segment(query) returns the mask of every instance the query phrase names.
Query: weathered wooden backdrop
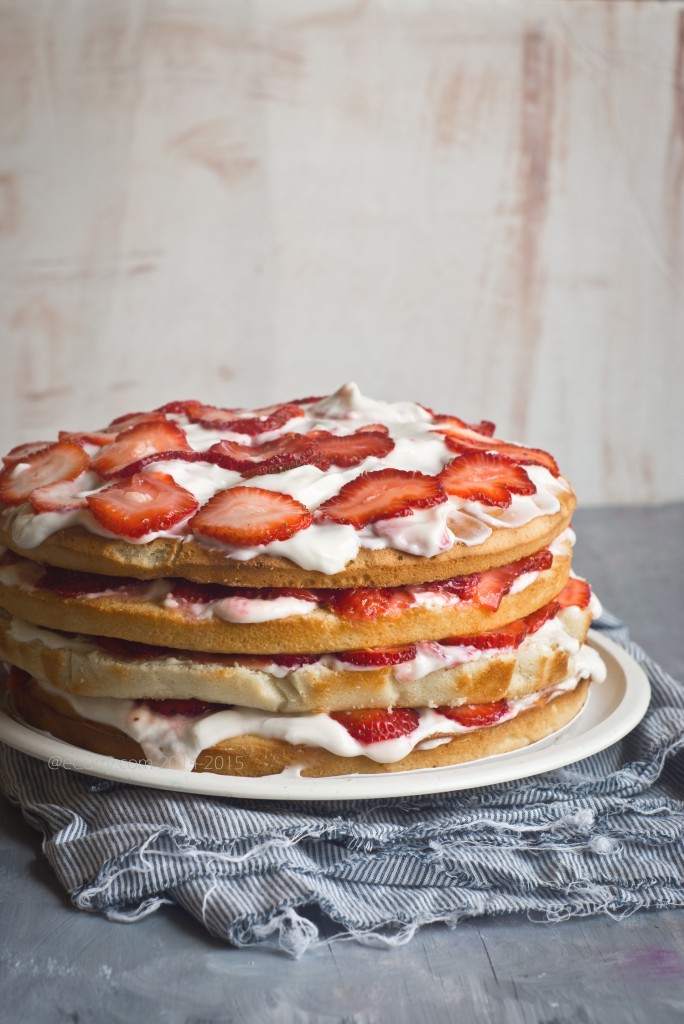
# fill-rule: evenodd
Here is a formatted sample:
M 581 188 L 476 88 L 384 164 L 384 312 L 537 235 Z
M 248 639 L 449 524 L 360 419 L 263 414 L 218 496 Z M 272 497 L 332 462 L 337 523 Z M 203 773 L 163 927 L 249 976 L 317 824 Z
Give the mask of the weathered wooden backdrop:
M 553 449 L 585 502 L 637 502 L 684 498 L 684 278 L 684 4 L 647 0 L 62 0 L 11 0 L 0 5 L 0 226 L 3 302 L 1 445 L 50 434 L 58 426 L 99 426 L 114 415 L 182 396 L 245 405 L 329 390 L 349 378 L 379 397 L 414 398 L 465 417 L 497 419 L 502 433 Z

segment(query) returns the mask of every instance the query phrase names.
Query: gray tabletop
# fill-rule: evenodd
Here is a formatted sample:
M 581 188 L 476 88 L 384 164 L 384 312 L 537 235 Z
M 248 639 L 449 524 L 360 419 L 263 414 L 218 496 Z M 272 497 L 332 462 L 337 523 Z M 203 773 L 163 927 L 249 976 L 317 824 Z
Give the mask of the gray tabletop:
M 684 911 L 640 913 L 618 922 L 603 916 L 552 924 L 533 923 L 522 917 L 490 918 L 466 922 L 451 932 L 442 926 L 425 927 L 408 945 L 389 949 L 366 948 L 352 942 L 322 943 L 298 961 L 258 948 L 234 949 L 207 936 L 189 916 L 169 907 L 134 925 L 117 924 L 73 909 L 42 856 L 39 839 L 14 808 L 4 804 L 0 830 L 0 1022 L 169 1022 L 173 1024 L 250 1024 L 263 1021 L 349 1024 L 500 1021 L 510 1024 L 658 1023 L 684 1020 Z M 605 605 L 629 623 L 633 636 L 679 679 L 684 679 L 682 616 L 684 589 L 684 504 L 656 509 L 583 510 L 574 517 L 579 538 L 574 567 L 589 578 Z

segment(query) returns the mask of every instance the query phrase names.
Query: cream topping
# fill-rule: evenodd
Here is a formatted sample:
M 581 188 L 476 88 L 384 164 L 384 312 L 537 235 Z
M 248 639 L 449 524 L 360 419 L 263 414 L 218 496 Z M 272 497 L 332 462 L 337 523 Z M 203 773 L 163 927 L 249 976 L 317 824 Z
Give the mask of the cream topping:
M 280 429 L 252 438 L 185 422 L 184 415 L 167 414 L 181 425 L 193 450 L 204 451 L 222 437 L 248 444 L 261 443 L 282 433 L 324 430 L 338 434 L 352 433 L 361 426 L 379 423 L 387 426 L 396 447 L 385 458 L 370 457 L 351 469 L 333 467 L 324 472 L 313 466 L 303 466 L 278 473 L 244 479 L 240 474 L 208 463 L 172 460 L 150 464 L 142 472 L 166 472 L 203 503 L 219 491 L 239 484 L 286 492 L 312 510 L 362 473 L 387 468 L 416 470 L 433 476 L 455 457 L 427 411 L 415 403 L 378 401 L 363 396 L 356 385 L 350 383 L 331 396 L 305 408 L 305 415 L 291 420 Z M 248 548 L 209 543 L 229 558 L 244 561 L 263 554 L 284 557 L 305 569 L 331 574 L 340 573 L 362 548 L 377 549 L 389 548 L 429 558 L 448 550 L 456 543 L 474 547 L 486 541 L 493 529 L 518 527 L 537 517 L 558 512 L 560 505 L 557 494 L 570 488 L 562 478 L 555 479 L 546 468 L 532 465 L 524 468 L 538 489 L 533 496 L 514 495 L 510 507 L 499 512 L 475 502 L 452 499 L 429 510 L 418 510 L 405 517 L 383 520 L 357 531 L 352 526 L 314 523 L 289 539 Z M 62 528 L 76 526 L 104 537 L 116 537 L 96 521 L 88 510 L 34 513 L 27 503 L 2 515 L 19 547 L 33 548 Z M 74 482 L 74 494 L 81 498 L 108 485 L 89 472 Z M 139 539 L 125 538 L 129 543 L 145 544 L 160 537 L 178 537 L 187 535 L 187 524 L 179 524 L 171 530 L 151 533 Z M 195 540 L 206 545 L 207 540 L 196 535 Z

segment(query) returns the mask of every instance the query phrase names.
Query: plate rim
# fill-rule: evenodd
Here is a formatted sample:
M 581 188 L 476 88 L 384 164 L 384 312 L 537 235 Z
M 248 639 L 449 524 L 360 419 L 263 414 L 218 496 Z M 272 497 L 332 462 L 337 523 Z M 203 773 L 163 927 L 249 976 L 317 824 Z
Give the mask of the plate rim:
M 629 733 L 644 717 L 651 698 L 650 682 L 641 665 L 621 646 L 592 628 L 586 641 L 607 659 L 607 679 L 600 686 L 624 684 L 624 691 L 618 702 L 602 720 L 577 735 L 572 735 L 572 728 L 580 723 L 583 710 L 566 726 L 554 734 L 526 747 L 473 761 L 445 767 L 416 769 L 403 772 L 309 778 L 281 774 L 254 778 L 201 773 L 143 765 L 88 751 L 33 728 L 0 711 L 0 742 L 47 763 L 58 762 L 51 767 L 142 787 L 199 795 L 240 799 L 302 802 L 388 799 L 462 791 L 528 778 L 576 763 L 609 747 Z M 593 693 L 590 687 L 586 708 Z

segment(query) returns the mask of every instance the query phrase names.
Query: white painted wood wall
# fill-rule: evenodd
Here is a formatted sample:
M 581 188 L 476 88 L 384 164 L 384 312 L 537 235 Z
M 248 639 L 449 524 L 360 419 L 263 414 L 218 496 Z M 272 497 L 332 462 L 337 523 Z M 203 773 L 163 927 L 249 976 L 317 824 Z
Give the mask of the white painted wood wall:
M 0 229 L 2 298 L 1 446 L 49 435 L 58 427 L 101 426 L 114 415 L 180 397 L 246 405 L 330 390 L 350 378 L 375 396 L 416 399 L 467 418 L 493 417 L 502 433 L 553 450 L 585 503 L 658 501 L 684 497 L 684 4 L 644 0 L 20 0 L 0 6 Z

